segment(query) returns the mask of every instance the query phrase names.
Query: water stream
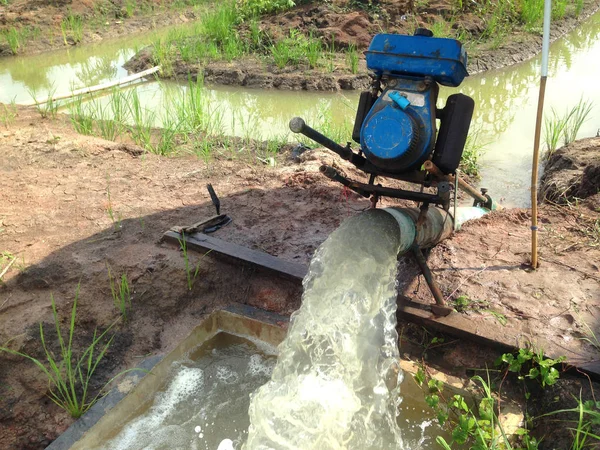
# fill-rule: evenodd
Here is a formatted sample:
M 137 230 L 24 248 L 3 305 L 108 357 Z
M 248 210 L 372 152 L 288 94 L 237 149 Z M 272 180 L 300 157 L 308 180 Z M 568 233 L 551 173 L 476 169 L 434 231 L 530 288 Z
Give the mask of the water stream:
M 303 283 L 304 291 L 301 308 L 294 313 L 286 338 L 278 348 L 279 355 L 270 381 L 253 394 L 249 408 L 250 426 L 244 450 L 287 449 L 321 450 L 326 449 L 403 449 L 401 429 L 397 421 L 398 404 L 401 400 L 399 389 L 403 377 L 399 368 L 398 336 L 396 330 L 396 290 L 397 256 L 400 246 L 399 226 L 391 215 L 381 210 L 372 210 L 347 220 L 323 243 L 314 255 Z
M 491 194 L 508 206 L 528 206 L 529 200 L 530 164 L 538 89 L 540 57 L 528 62 L 470 77 L 457 90 L 472 96 L 477 104 L 472 129 L 478 131 L 478 143 L 487 143 L 487 150 L 482 160 L 482 184 L 491 189 Z M 122 66 L 135 52 L 157 36 L 156 32 L 152 34 L 124 38 L 40 55 L 12 57 L 0 59 L 0 102 L 27 101 L 33 89 L 42 98 L 52 86 L 60 93 L 83 86 L 121 78 L 127 74 Z M 261 138 L 289 136 L 287 124 L 292 116 L 302 116 L 317 128 L 330 114 L 334 123 L 352 123 L 359 93 L 292 92 L 253 90 L 239 88 L 215 87 L 206 90 L 210 103 L 220 110 L 222 132 Z M 600 106 L 600 83 L 596 82 L 600 69 L 600 12 L 565 37 L 551 45 L 550 62 L 550 76 L 547 89 L 546 112 L 554 108 L 560 112 L 575 105 L 581 98 L 592 100 L 596 105 L 592 117 Z M 159 111 L 167 105 L 174 83 L 141 83 L 137 88 L 145 106 Z M 600 125 L 600 121 L 591 119 L 580 130 L 579 137 L 595 135 Z M 441 91 L 444 97 L 455 91 L 446 88 Z

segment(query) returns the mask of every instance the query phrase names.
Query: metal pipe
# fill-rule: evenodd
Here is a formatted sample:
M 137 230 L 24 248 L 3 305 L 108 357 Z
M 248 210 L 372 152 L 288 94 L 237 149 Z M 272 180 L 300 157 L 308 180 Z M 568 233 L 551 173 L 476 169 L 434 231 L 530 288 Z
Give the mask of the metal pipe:
M 421 251 L 422 248 L 432 247 L 451 235 L 453 230 L 469 220 L 480 217 L 490 211 L 480 207 L 460 207 L 455 209 L 454 217 L 447 211 L 434 207 L 429 207 L 423 217 L 422 224 L 417 225 L 421 212 L 418 208 L 388 208 L 382 209 L 394 217 L 399 226 L 400 238 L 400 247 L 398 257 L 411 250 L 437 304 L 430 306 L 433 313 L 440 316 L 448 316 L 453 310 L 447 306 L 442 293 Z
M 337 170 L 330 166 L 323 165 L 319 168 L 321 173 L 333 181 L 339 182 L 350 189 L 365 197 L 372 195 L 384 196 L 394 198 L 398 198 L 420 202 L 424 202 L 438 204 L 443 204 L 443 199 L 438 195 L 392 188 L 388 188 L 376 185 L 357 182 L 348 179 L 339 173 Z
M 436 315 L 445 316 L 449 315 L 454 310 L 447 306 L 443 294 L 435 280 L 431 271 L 428 266 L 425 258 L 420 248 L 413 246 L 413 254 L 417 262 L 434 298 L 436 305 L 431 306 L 432 310 Z
M 337 143 L 307 125 L 303 119 L 299 117 L 295 117 L 290 120 L 289 125 L 290 130 L 295 133 L 300 133 L 335 152 L 345 160 L 351 161 L 354 154 L 349 148 L 343 147 Z
M 489 198 L 485 196 L 479 192 L 460 177 L 456 177 L 458 184 L 459 188 L 468 194 L 473 198 L 478 201 L 484 204 L 489 203 Z M 426 170 L 442 181 L 446 181 L 451 183 L 455 183 L 455 176 L 448 174 L 444 174 L 432 161 L 428 160 L 422 165 Z

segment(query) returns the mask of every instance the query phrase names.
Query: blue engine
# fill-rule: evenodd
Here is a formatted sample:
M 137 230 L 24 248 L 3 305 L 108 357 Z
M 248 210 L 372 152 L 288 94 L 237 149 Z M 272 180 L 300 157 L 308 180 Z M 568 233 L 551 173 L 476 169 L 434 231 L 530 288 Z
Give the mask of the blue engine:
M 366 54 L 367 68 L 386 86 L 382 92 L 364 92 L 361 98 L 355 126 L 354 139 L 361 144 L 362 151 L 372 164 L 390 173 L 400 173 L 419 168 L 424 161 L 429 158 L 434 150 L 436 138 L 436 106 L 439 88 L 437 83 L 448 86 L 458 86 L 467 74 L 466 68 L 467 56 L 460 42 L 450 39 L 433 38 L 426 34 L 428 30 L 421 30 L 422 35 L 409 36 L 386 34 L 379 34 L 374 37 Z M 446 172 L 453 171 L 454 167 L 446 167 Z M 379 84 L 375 90 L 382 91 Z M 470 123 L 472 108 L 471 114 L 467 114 Z
M 345 147 L 331 140 L 306 124 L 302 118 L 296 117 L 290 121 L 290 129 L 296 133 L 301 133 L 333 151 L 368 175 L 368 184 L 350 180 L 331 166 L 322 165 L 321 173 L 366 197 L 370 197 L 374 206 L 381 196 L 417 201 L 426 209 L 429 204 L 441 205 L 446 209 L 449 204 L 449 175 L 454 174 L 460 163 L 467 137 L 474 108 L 473 99 L 460 93 L 450 95 L 443 108 L 437 108 L 439 85 L 457 87 L 467 75 L 467 55 L 460 42 L 452 39 L 434 38 L 430 30 L 418 29 L 414 36 L 381 34 L 374 37 L 366 54 L 366 60 L 372 81 L 370 89 L 361 93 L 352 135 L 352 139 L 360 144 L 360 152 L 354 152 L 349 142 Z M 392 178 L 438 189 L 435 194 L 382 186 L 376 183 L 378 177 Z M 477 194 L 476 199 L 481 202 L 488 197 Z

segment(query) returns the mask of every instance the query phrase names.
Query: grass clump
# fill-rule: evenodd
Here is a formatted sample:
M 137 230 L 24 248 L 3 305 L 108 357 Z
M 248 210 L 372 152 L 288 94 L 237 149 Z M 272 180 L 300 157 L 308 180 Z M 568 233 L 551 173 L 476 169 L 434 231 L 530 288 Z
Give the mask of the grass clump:
M 127 321 L 128 315 L 128 310 L 131 306 L 131 296 L 128 278 L 126 273 L 123 273 L 120 278 L 116 276 L 113 277 L 110 266 L 107 265 L 109 282 L 110 282 L 111 293 L 113 300 L 115 306 L 119 312 L 123 321 Z
M 60 25 L 64 43 L 65 45 L 69 45 L 69 37 L 75 45 L 81 42 L 83 38 L 83 20 L 81 16 L 73 14 L 72 12 L 69 12 L 67 16 L 62 20 Z
M 563 145 L 567 145 L 575 141 L 580 130 L 583 125 L 587 120 L 593 108 L 593 102 L 589 100 L 583 100 L 582 97 L 575 106 L 568 110 L 561 116 L 553 108 L 551 111 L 551 117 L 544 117 L 544 137 L 546 145 L 546 157 L 550 157 L 557 148 L 561 137 Z
M 471 129 L 467 137 L 460 163 L 460 170 L 464 173 L 475 178 L 479 176 L 479 162 L 485 151 L 488 144 L 487 142 L 482 142 L 482 127 L 476 127 Z
M 47 93 L 47 101 L 38 101 L 37 92 L 35 89 L 28 89 L 29 94 L 35 103 L 36 109 L 42 118 L 48 118 L 55 119 L 59 106 L 59 102 L 55 101 L 53 98 L 56 93 L 56 88 L 53 84 L 49 89 Z
M 8 104 L 1 104 L 0 113 L 0 122 L 3 123 L 6 128 L 16 120 L 14 119 L 18 116 L 16 104 L 14 99 Z
M 182 231 L 182 236 L 178 240 L 182 254 L 184 258 L 185 266 L 186 277 L 188 290 L 191 291 L 197 277 L 199 273 L 200 267 L 201 262 L 204 257 L 210 253 L 210 251 L 202 255 L 200 259 L 197 263 L 195 267 L 193 265 L 190 261 L 187 245 L 187 241 L 185 239 L 185 235 Z
M 57 405 L 65 410 L 74 418 L 80 418 L 100 397 L 104 389 L 109 384 L 117 377 L 129 371 L 122 372 L 105 383 L 100 391 L 94 395 L 90 391 L 90 383 L 99 365 L 113 342 L 114 336 L 107 338 L 112 325 L 102 332 L 94 331 L 92 342 L 77 355 L 74 346 L 75 329 L 77 305 L 79 297 L 79 286 L 78 284 L 71 312 L 69 326 L 66 339 L 63 335 L 54 298 L 51 296 L 52 311 L 59 349 L 57 356 L 48 346 L 42 322 L 39 326 L 41 344 L 44 352 L 45 362 L 27 354 L 4 347 L 0 347 L 0 351 L 23 357 L 34 363 L 47 378 L 49 386 L 48 397 Z

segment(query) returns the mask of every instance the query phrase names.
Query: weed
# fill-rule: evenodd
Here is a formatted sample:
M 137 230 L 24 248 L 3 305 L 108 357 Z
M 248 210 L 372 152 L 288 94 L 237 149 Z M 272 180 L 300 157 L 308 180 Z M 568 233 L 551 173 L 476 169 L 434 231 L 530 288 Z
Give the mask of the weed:
M 564 131 L 566 124 L 565 118 L 558 115 L 556 111 L 552 107 L 552 117 L 544 117 L 544 137 L 546 145 L 546 157 L 551 156 L 558 147 L 558 143 Z
M 16 256 L 11 253 L 7 251 L 0 252 L 0 284 L 2 284 L 4 275 L 8 272 L 11 267 L 17 260 Z
M 111 113 L 113 112 L 108 110 L 111 108 L 111 104 L 102 105 L 101 101 L 94 104 L 95 108 L 95 117 L 96 123 L 100 132 L 100 136 L 104 139 L 114 141 L 119 134 L 120 126 L 114 119 L 113 121 Z
M 3 32 L 4 37 L 13 55 L 17 54 L 19 49 L 21 46 L 22 35 L 22 31 L 18 30 L 14 27 L 13 27 Z
M 77 133 L 87 135 L 91 135 L 93 132 L 93 126 L 95 118 L 93 116 L 91 112 L 85 111 L 84 102 L 83 104 L 83 99 L 80 95 L 69 105 L 69 109 L 70 119 Z
M 350 44 L 347 49 L 346 56 L 347 62 L 350 69 L 353 74 L 357 74 L 358 73 L 358 69 L 359 57 L 356 47 L 356 45 L 352 44 Z
M 582 97 L 578 103 L 566 116 L 566 123 L 563 131 L 564 143 L 567 145 L 576 140 L 577 136 L 581 127 L 586 120 L 593 108 L 592 100 L 584 101 Z
M 556 359 L 546 358 L 542 350 L 534 352 L 532 350 L 522 348 L 515 354 L 505 353 L 494 363 L 498 367 L 505 367 L 508 372 L 512 372 L 518 374 L 521 379 L 528 378 L 532 380 L 538 380 L 543 387 L 549 386 L 555 384 L 559 378 L 560 374 L 554 366 L 563 362 L 567 358 L 561 357 Z
M 560 20 L 564 18 L 565 17 L 567 8 L 568 2 L 567 0 L 554 0 L 552 3 L 552 20 Z
M 113 224 L 115 231 L 120 231 L 122 224 L 122 218 L 120 213 L 115 215 L 115 211 L 113 209 L 111 194 L 110 187 L 110 176 L 107 176 L 107 185 L 106 189 L 107 199 L 107 213 Z
M 41 344 L 47 361 L 43 362 L 29 355 L 4 347 L 0 347 L 0 351 L 23 357 L 33 362 L 42 372 L 46 377 L 50 386 L 49 397 L 55 404 L 64 409 L 74 418 L 79 418 L 99 399 L 104 389 L 116 378 L 132 370 L 123 371 L 105 383 L 98 393 L 94 396 L 89 392 L 90 382 L 98 366 L 112 343 L 114 336 L 107 339 L 107 335 L 114 324 L 102 332 L 94 331 L 92 341 L 79 356 L 75 356 L 73 343 L 75 332 L 76 312 L 80 289 L 78 284 L 72 308 L 67 339 L 63 337 L 57 310 L 53 295 L 51 299 L 53 317 L 60 351 L 59 358 L 55 356 L 54 352 L 48 348 L 45 337 L 43 323 L 39 324 Z
M 0 111 L 0 120 L 4 125 L 7 129 L 9 125 L 13 123 L 18 114 L 17 115 L 17 110 L 15 100 L 14 98 L 9 104 L 1 104 L 2 109 Z
M 310 68 L 315 68 L 318 66 L 323 50 L 322 43 L 320 39 L 315 38 L 310 34 L 307 41 L 305 45 L 305 54 Z
M 110 266 L 107 265 L 108 275 L 113 301 L 115 306 L 119 311 L 123 321 L 127 321 L 128 310 L 131 306 L 131 297 L 128 279 L 126 273 L 123 273 L 120 278 L 113 277 Z
M 546 144 L 546 158 L 550 157 L 554 152 L 558 146 L 558 141 L 562 135 L 564 145 L 567 145 L 576 140 L 578 134 L 582 126 L 587 120 L 589 115 L 593 109 L 593 105 L 592 101 L 581 98 L 577 104 L 572 109 L 568 110 L 561 116 L 552 108 L 552 117 L 546 117 L 544 121 L 544 136 Z
M 575 428 L 569 428 L 573 435 L 573 442 L 571 448 L 573 450 L 582 450 L 585 448 L 597 448 L 600 441 L 600 436 L 592 432 L 592 427 L 600 424 L 600 402 L 589 400 L 583 401 L 580 393 L 580 397 L 576 400 L 578 405 L 574 408 L 557 410 L 540 416 L 541 417 L 563 414 L 573 413 L 577 415 L 577 420 L 566 420 L 568 422 L 575 422 Z M 564 419 L 560 421 L 565 421 Z
M 42 118 L 50 118 L 55 119 L 59 104 L 53 98 L 56 92 L 54 84 L 49 88 L 47 95 L 48 95 L 46 102 L 41 102 L 37 100 L 37 93 L 35 89 L 28 89 L 28 93 L 32 98 L 36 105 L 36 109 Z
M 83 38 L 83 20 L 81 16 L 73 14 L 72 12 L 69 12 L 67 16 L 61 21 L 61 31 L 63 36 L 63 40 L 65 45 L 69 45 L 68 37 L 70 37 L 73 43 L 77 44 L 81 42 Z
M 135 143 L 147 150 L 150 150 L 152 146 L 151 142 L 152 132 L 152 128 L 155 118 L 154 113 L 144 109 L 141 104 L 137 90 L 133 90 L 129 101 L 130 111 L 130 115 L 133 123 L 130 127 L 131 136 Z
M 471 129 L 467 137 L 460 164 L 460 170 L 470 176 L 477 177 L 479 174 L 479 161 L 482 155 L 485 153 L 488 142 L 482 142 L 481 133 L 482 135 L 482 130 L 481 126 L 477 126 Z
M 200 268 L 200 264 L 203 258 L 210 253 L 210 251 L 204 254 L 200 259 L 194 269 L 190 263 L 189 256 L 187 246 L 187 242 L 185 239 L 185 235 L 182 231 L 182 237 L 178 239 L 182 253 L 184 258 L 186 275 L 188 290 L 192 290 L 194 284 L 199 272 Z

